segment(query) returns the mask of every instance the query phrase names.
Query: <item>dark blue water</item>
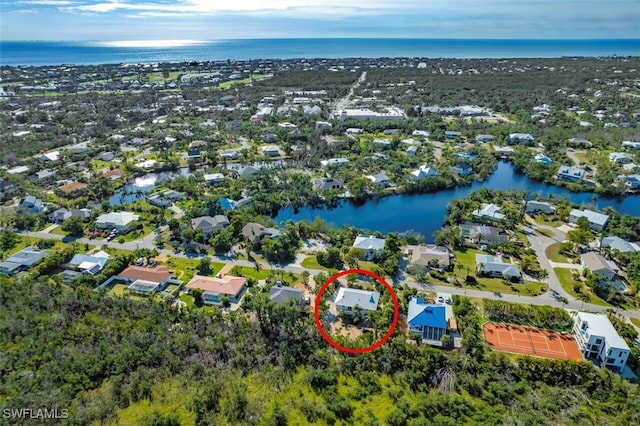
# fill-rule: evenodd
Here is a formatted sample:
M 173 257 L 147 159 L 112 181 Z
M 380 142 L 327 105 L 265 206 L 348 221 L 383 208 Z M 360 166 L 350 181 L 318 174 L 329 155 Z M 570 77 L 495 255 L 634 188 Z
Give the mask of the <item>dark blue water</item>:
M 262 59 L 378 57 L 464 58 L 503 58 L 581 56 L 640 56 L 640 40 L 634 39 L 600 40 L 475 40 L 453 39 L 348 39 L 254 39 L 214 41 L 176 47 L 109 47 L 96 42 L 32 41 L 0 41 L 0 65 L 104 64 L 109 63 L 176 62 L 193 60 Z
M 499 162 L 497 169 L 484 183 L 477 182 L 467 187 L 458 187 L 450 190 L 418 195 L 396 195 L 359 204 L 344 200 L 336 209 L 314 209 L 306 207 L 301 209 L 296 213 L 290 208 L 280 210 L 275 219 L 278 223 L 291 219 L 310 221 L 317 217 L 337 226 L 348 224 L 359 228 L 386 233 L 413 230 L 425 236 L 428 241 L 433 241 L 432 235 L 434 231 L 441 228 L 447 211 L 447 206 L 452 199 L 466 197 L 469 193 L 482 187 L 507 191 L 511 189 L 526 190 L 548 197 L 552 196 L 567 197 L 573 202 L 588 208 L 602 209 L 609 206 L 621 213 L 636 215 L 640 214 L 640 194 L 621 198 L 598 197 L 595 193 L 574 193 L 564 188 L 533 180 L 522 174 L 516 174 L 510 163 Z

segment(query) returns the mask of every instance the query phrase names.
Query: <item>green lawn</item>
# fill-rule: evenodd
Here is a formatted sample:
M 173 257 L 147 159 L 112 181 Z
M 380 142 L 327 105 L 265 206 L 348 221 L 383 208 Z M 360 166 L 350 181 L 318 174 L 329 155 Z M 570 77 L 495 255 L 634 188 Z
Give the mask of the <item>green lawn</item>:
M 164 263 L 173 270 L 177 279 L 186 283 L 194 276 L 197 271 L 197 266 L 200 262 L 199 260 L 173 257 L 168 257 L 170 258 Z M 215 275 L 221 270 L 224 265 L 223 263 L 211 262 L 211 267 L 212 271 L 210 275 Z
M 185 303 L 188 308 L 191 308 L 195 306 L 193 302 L 193 297 L 189 294 L 185 293 L 180 296 L 180 300 Z
M 554 236 L 554 233 L 550 230 L 542 228 L 543 229 L 539 228 L 534 231 L 540 234 L 548 237 L 551 238 Z
M 250 277 L 254 278 L 258 280 L 262 280 L 267 278 L 271 272 L 271 270 L 267 268 L 261 268 L 260 271 L 256 271 L 254 267 L 243 266 L 240 267 L 242 275 L 245 277 Z
M 640 327 L 640 319 L 636 318 L 630 318 L 631 322 L 637 327 Z
M 579 294 L 572 288 L 576 282 L 573 278 L 570 269 L 564 268 L 554 268 L 554 272 L 555 272 L 564 290 L 572 296 L 577 299 L 578 299 Z M 594 304 L 602 306 L 613 306 L 601 299 L 593 293 L 590 289 L 585 286 L 582 286 L 582 291 L 586 293 L 590 298 L 588 302 Z
M 306 257 L 301 263 L 301 266 L 305 267 L 304 268 L 327 271 L 332 274 L 336 273 L 339 271 L 337 269 L 329 268 L 326 267 L 321 265 L 317 262 L 317 260 L 316 256 L 308 256 L 310 257 Z
M 557 227 L 565 223 L 559 220 L 550 220 L 548 215 L 540 214 L 536 216 L 535 215 L 534 219 L 537 224 L 539 224 L 553 227 Z
M 122 284 L 116 283 L 109 289 L 108 294 L 119 296 L 124 294 L 128 294 L 128 287 L 126 284 Z
M 458 287 L 509 294 L 519 294 L 525 296 L 532 296 L 543 293 L 546 289 L 544 284 L 535 282 L 528 282 L 512 284 L 498 278 L 476 277 L 478 285 L 468 285 L 465 281 L 467 274 L 474 275 L 476 270 L 475 259 L 475 255 L 485 253 L 475 249 L 468 249 L 464 251 L 455 251 L 456 263 L 461 266 L 454 268 L 454 272 L 449 275 L 458 279 Z M 455 285 L 449 282 L 437 281 L 445 285 L 453 286 Z
M 563 263 L 571 263 L 570 259 L 563 255 L 559 253 L 562 243 L 554 243 L 545 249 L 545 253 L 549 259 L 554 262 Z

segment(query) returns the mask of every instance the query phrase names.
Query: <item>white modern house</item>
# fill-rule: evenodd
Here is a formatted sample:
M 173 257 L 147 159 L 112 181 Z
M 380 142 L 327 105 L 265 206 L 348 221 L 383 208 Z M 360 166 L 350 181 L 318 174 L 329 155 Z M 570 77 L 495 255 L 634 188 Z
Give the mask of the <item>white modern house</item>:
M 631 163 L 634 161 L 631 157 L 624 153 L 620 152 L 614 152 L 609 154 L 609 159 L 612 163 L 617 164 L 624 164 Z
M 96 219 L 96 228 L 101 229 L 109 229 L 124 230 L 130 228 L 138 222 L 139 216 L 131 212 L 122 211 L 124 212 L 114 212 L 101 215 Z
M 500 212 L 500 207 L 494 204 L 483 204 L 481 208 L 473 211 L 472 214 L 475 217 L 479 219 L 488 219 L 495 220 L 499 221 L 504 219 L 505 215 Z
M 363 250 L 366 260 L 371 260 L 375 255 L 384 253 L 385 242 L 385 238 L 378 238 L 374 236 L 370 236 L 358 235 L 353 243 L 353 247 Z
M 353 313 L 357 306 L 364 312 L 377 310 L 378 303 L 381 293 L 345 287 L 340 287 L 335 300 L 336 310 L 348 313 Z
M 521 278 L 521 272 L 516 264 L 503 262 L 500 258 L 492 255 L 476 254 L 476 264 L 479 274 L 484 276 L 504 278 L 504 279 Z
M 595 212 L 587 209 L 583 210 L 573 209 L 570 213 L 569 219 L 571 223 L 576 223 L 580 217 L 585 217 L 589 220 L 589 225 L 592 230 L 599 231 L 605 228 L 606 224 L 608 223 L 609 217 L 608 215 Z
M 608 318 L 604 315 L 581 312 L 576 312 L 574 316 L 574 322 L 573 333 L 584 358 L 593 361 L 598 365 L 602 365 L 614 371 L 622 371 L 625 366 L 631 350 L 622 337 L 620 337 Z

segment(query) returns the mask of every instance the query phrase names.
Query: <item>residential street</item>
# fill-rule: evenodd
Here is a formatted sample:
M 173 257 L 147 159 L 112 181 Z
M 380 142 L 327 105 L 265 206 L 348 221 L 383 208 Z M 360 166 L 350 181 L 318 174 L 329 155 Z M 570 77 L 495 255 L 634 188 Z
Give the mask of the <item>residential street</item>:
M 553 269 L 554 265 L 546 256 L 545 249 L 553 243 L 564 240 L 565 234 L 558 229 L 538 224 L 535 228 L 544 228 L 552 231 L 555 238 L 550 238 L 533 232 L 528 237 L 532 247 L 536 254 L 542 267 L 550 272 L 547 280 L 549 289 L 546 293 L 535 297 L 509 294 L 497 294 L 487 291 L 460 288 L 458 287 L 418 283 L 410 277 L 402 274 L 406 264 L 402 266 L 399 280 L 390 281 L 395 287 L 404 284 L 422 291 L 442 292 L 471 297 L 489 299 L 497 299 L 517 303 L 563 307 L 559 300 L 563 296 L 570 302 L 564 307 L 574 310 L 586 310 L 594 312 L 604 312 L 610 308 L 580 301 L 564 291 Z M 118 249 L 133 250 L 140 248 L 155 249 L 153 242 L 155 235 L 155 231 L 136 241 L 122 243 L 84 238 L 75 239 L 74 242 L 100 247 L 104 245 Z M 209 256 L 213 261 L 226 264 L 253 267 L 254 263 L 249 261 L 236 259 L 224 256 Z M 298 274 L 306 270 L 313 276 L 324 271 L 306 268 L 296 263 L 277 267 Z M 52 239 L 63 240 L 64 236 L 41 231 L 42 232 L 21 232 L 22 235 L 43 239 Z M 164 255 L 182 258 L 199 259 L 201 255 L 189 253 L 177 252 L 167 249 L 158 250 Z M 620 315 L 628 317 L 640 318 L 640 310 L 619 310 Z M 260 263 L 263 269 L 273 269 L 276 265 Z M 51 226 L 47 230 L 52 230 Z

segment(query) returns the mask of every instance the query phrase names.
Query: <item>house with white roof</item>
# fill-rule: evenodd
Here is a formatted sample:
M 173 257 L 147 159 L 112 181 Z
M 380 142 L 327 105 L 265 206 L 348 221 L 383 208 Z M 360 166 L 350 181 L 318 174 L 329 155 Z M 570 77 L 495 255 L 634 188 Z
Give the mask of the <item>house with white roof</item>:
M 634 141 L 623 141 L 622 144 L 622 146 L 631 150 L 640 150 L 640 142 Z
M 473 211 L 472 214 L 475 217 L 479 219 L 503 220 L 506 216 L 500 212 L 500 207 L 494 204 L 483 204 L 481 208 Z
M 586 174 L 585 170 L 579 167 L 571 166 L 561 166 L 557 172 L 557 176 L 558 180 L 573 182 L 578 182 L 584 179 Z
M 433 177 L 438 176 L 438 174 L 433 167 L 430 166 L 426 164 L 425 164 L 421 166 L 416 170 L 412 171 L 411 173 L 414 177 L 418 179 L 422 179 L 428 177 Z
M 537 162 L 542 163 L 548 166 L 552 163 L 552 160 L 548 157 L 545 155 L 541 153 L 539 153 L 534 156 L 534 160 Z
M 222 182 L 224 181 L 224 175 L 221 173 L 212 173 L 208 174 L 204 174 L 203 178 L 206 184 L 210 184 L 209 185 Z
M 569 221 L 576 224 L 580 217 L 585 217 L 589 220 L 589 224 L 591 229 L 597 231 L 604 229 L 609 220 L 609 216 L 605 214 L 599 213 L 586 209 L 582 210 L 574 209 L 570 211 Z
M 333 166 L 348 165 L 350 161 L 346 158 L 342 157 L 340 158 L 331 158 L 326 160 L 322 160 L 320 164 L 324 167 Z
M 108 229 L 125 230 L 129 229 L 135 225 L 139 221 L 139 216 L 131 212 L 122 211 L 124 212 L 114 212 L 101 215 L 96 219 L 96 228 L 101 229 Z
M 353 313 L 357 306 L 364 312 L 377 310 L 380 293 L 346 287 L 340 287 L 335 300 L 335 305 L 337 310 L 347 313 Z
M 389 186 L 389 181 L 387 176 L 383 173 L 379 173 L 377 174 L 364 176 L 368 179 L 374 183 L 374 184 L 379 185 L 385 187 Z
M 521 272 L 516 264 L 503 262 L 500 258 L 492 255 L 476 254 L 476 264 L 479 274 L 484 276 L 504 278 L 504 279 L 521 278 Z
M 532 200 L 526 201 L 525 212 L 529 214 L 534 214 L 540 212 L 547 214 L 551 214 L 555 212 L 555 207 L 550 204 L 551 203 Z
M 366 260 L 370 260 L 377 255 L 382 255 L 384 252 L 385 242 L 385 238 L 378 238 L 374 236 L 368 236 L 360 235 L 356 237 L 352 247 L 363 250 Z
M 42 250 L 31 246 L 23 249 L 7 258 L 2 262 L 0 262 L 0 275 L 12 275 L 18 272 L 32 268 L 44 260 L 48 253 L 48 250 Z
M 229 225 L 230 223 L 227 217 L 223 215 L 216 215 L 212 217 L 210 216 L 203 216 L 194 218 L 190 221 L 194 230 L 201 230 L 205 237 L 209 236 L 211 233 L 222 229 Z
M 597 314 L 582 312 L 576 312 L 573 318 L 574 320 L 573 334 L 584 358 L 593 361 L 598 365 L 602 365 L 614 371 L 621 372 L 625 367 L 630 353 L 630 349 L 626 342 L 617 332 L 608 317 L 602 314 Z
M 525 143 L 529 145 L 533 145 L 535 143 L 535 139 L 531 134 L 525 133 L 511 133 L 509 136 L 509 140 L 510 144 L 514 144 Z
M 95 275 L 102 271 L 110 258 L 109 254 L 103 251 L 100 251 L 92 255 L 84 254 L 77 254 L 70 260 L 69 264 L 84 274 Z
M 263 156 L 268 157 L 277 157 L 281 155 L 277 146 L 269 145 L 270 146 L 265 146 L 261 148 L 261 149 Z

